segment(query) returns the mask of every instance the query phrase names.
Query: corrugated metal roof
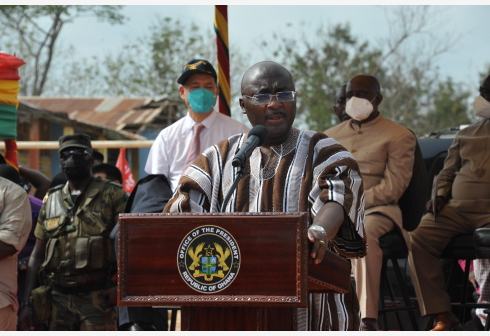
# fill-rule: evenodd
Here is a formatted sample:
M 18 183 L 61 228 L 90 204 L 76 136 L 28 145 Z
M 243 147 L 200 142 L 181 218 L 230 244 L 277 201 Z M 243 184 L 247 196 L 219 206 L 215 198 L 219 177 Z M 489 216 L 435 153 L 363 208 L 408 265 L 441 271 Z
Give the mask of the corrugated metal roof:
M 161 96 L 155 99 L 148 97 L 133 98 L 111 97 L 102 98 L 98 97 L 25 97 L 20 96 L 19 101 L 31 104 L 52 112 L 65 112 L 71 118 L 82 121 L 99 124 L 105 127 L 116 130 L 122 130 L 127 126 L 129 130 L 132 125 L 143 125 L 150 124 L 162 113 L 166 112 L 166 107 L 170 104 L 176 106 L 183 102 L 170 100 L 165 96 Z M 177 118 L 170 116 L 173 121 Z M 168 125 L 162 125 L 163 128 Z
M 18 108 L 18 123 L 28 124 L 33 120 L 31 118 L 42 119 L 64 126 L 69 126 L 81 131 L 101 135 L 110 140 L 124 140 L 128 139 L 137 140 L 145 140 L 145 137 L 125 130 L 114 130 L 103 125 L 81 120 L 69 118 L 66 112 L 54 112 L 45 110 L 37 106 L 21 101 Z

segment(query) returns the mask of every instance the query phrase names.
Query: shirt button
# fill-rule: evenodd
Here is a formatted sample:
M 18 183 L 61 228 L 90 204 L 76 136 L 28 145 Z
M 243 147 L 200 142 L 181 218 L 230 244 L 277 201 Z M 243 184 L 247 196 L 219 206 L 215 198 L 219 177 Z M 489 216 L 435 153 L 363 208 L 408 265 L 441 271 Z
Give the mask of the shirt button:
M 356 133 L 360 135 L 361 134 L 362 134 L 364 133 L 360 130 Z
M 352 148 L 351 153 L 355 153 L 356 151 L 357 150 L 353 149 Z

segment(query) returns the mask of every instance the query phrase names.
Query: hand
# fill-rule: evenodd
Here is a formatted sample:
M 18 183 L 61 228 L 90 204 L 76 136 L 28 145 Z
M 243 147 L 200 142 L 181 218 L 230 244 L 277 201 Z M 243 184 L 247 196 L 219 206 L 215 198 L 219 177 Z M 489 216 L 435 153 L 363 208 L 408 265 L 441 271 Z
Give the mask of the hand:
M 104 297 L 108 297 L 108 301 L 111 305 L 116 306 L 117 304 L 117 287 L 115 286 L 113 287 L 112 287 L 102 293 Z
M 26 305 L 21 309 L 18 320 L 18 323 L 20 330 L 25 331 L 29 331 L 29 330 L 33 331 L 35 330 L 33 318 L 33 314 L 30 306 Z
M 438 213 L 443 209 L 445 204 L 445 200 L 444 197 L 440 196 L 437 196 L 436 201 L 436 213 Z M 427 207 L 427 212 L 434 214 L 432 202 L 432 200 L 430 200 L 427 202 L 426 209 Z
M 314 264 L 319 264 L 322 260 L 324 256 L 325 252 L 327 248 L 327 235 L 317 230 L 312 229 L 308 229 L 308 237 L 309 241 L 313 243 L 311 248 L 311 252 L 310 256 L 314 259 Z

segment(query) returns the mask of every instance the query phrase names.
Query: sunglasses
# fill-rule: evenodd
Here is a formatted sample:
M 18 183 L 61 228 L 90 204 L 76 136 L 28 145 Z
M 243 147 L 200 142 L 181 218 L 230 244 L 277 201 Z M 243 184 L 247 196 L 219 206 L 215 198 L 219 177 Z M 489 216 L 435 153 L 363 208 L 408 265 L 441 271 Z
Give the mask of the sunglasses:
M 71 150 L 63 150 L 59 153 L 60 157 L 60 159 L 67 159 L 72 155 L 80 157 L 85 155 L 89 155 L 91 154 L 84 149 L 73 149 Z
M 289 102 L 294 100 L 296 92 L 294 91 L 287 91 L 283 92 L 277 92 L 275 95 L 271 94 L 259 94 L 252 96 L 243 95 L 243 97 L 247 97 L 253 101 L 255 105 L 269 105 L 272 101 L 272 97 L 276 97 L 277 101 L 282 103 L 285 102 Z

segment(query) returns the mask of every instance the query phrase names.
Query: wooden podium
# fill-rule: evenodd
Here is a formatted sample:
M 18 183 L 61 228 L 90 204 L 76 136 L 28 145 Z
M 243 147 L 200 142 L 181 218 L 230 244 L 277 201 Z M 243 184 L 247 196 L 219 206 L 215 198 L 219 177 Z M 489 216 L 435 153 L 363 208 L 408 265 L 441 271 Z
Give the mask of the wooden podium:
M 118 306 L 182 306 L 182 330 L 296 330 L 296 307 L 306 307 L 308 290 L 308 264 L 307 215 L 303 213 L 222 213 L 216 214 L 121 214 L 119 223 Z

